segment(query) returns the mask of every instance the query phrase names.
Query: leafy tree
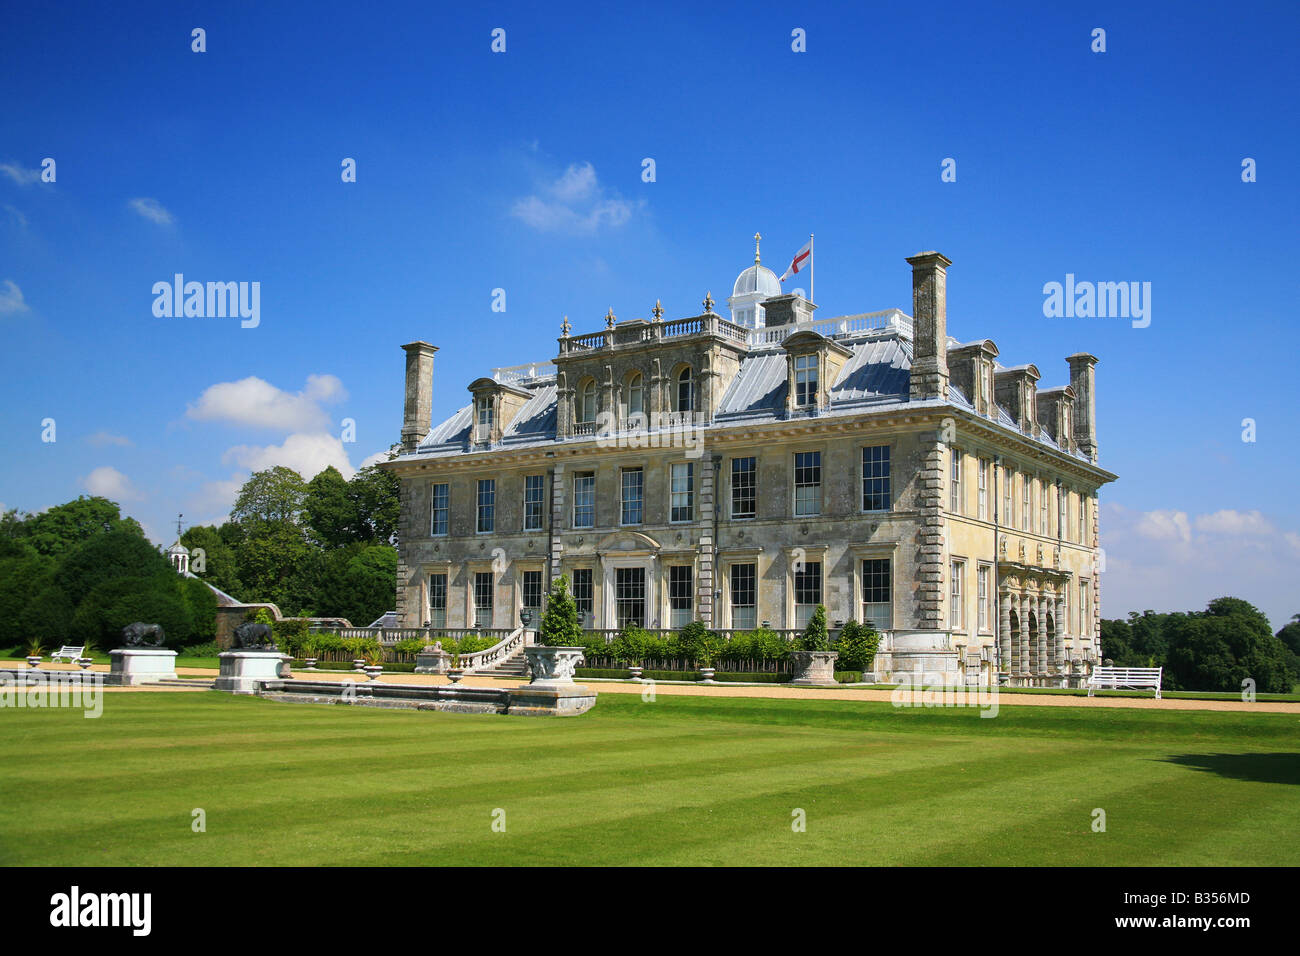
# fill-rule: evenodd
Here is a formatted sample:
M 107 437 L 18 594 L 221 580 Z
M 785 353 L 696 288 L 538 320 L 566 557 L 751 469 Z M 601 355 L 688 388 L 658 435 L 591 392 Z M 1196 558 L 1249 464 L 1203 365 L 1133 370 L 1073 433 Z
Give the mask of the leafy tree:
M 1245 678 L 1253 679 L 1258 690 L 1264 692 L 1285 692 L 1291 690 L 1291 675 L 1282 641 L 1273 635 L 1266 617 L 1247 601 L 1224 596 L 1211 601 L 1204 612 L 1169 615 L 1163 628 L 1170 648 L 1167 669 L 1176 688 L 1194 690 L 1240 691 Z
M 800 648 L 805 651 L 826 651 L 830 649 L 829 637 L 826 621 L 826 611 L 824 605 L 818 604 L 804 631 Z
M 240 579 L 245 600 L 274 602 L 286 613 L 293 613 L 310 595 L 301 583 L 320 554 L 309 544 L 301 528 L 289 521 L 263 522 L 256 524 L 248 531 L 235 550 Z
M 398 556 L 395 548 L 384 544 L 363 546 L 347 563 L 344 584 L 343 596 L 351 613 L 358 616 L 349 619 L 360 626 L 366 625 L 394 607 L 396 574 Z
M 1116 666 L 1129 667 L 1148 666 L 1147 659 L 1132 649 L 1132 633 L 1129 621 L 1118 619 L 1103 619 L 1100 623 L 1100 640 L 1103 658 L 1113 660 Z
M 361 539 L 376 543 L 391 544 L 395 542 L 400 515 L 400 481 L 392 472 L 371 465 L 360 469 L 349 484 L 353 502 L 356 510 L 357 532 Z
M 298 523 L 306 494 L 306 486 L 298 472 L 284 466 L 275 466 L 269 469 L 254 473 L 242 486 L 230 518 L 250 530 L 252 526 L 263 523 Z
M 190 570 L 203 580 L 237 598 L 241 597 L 242 585 L 238 577 L 236 550 L 219 528 L 208 525 L 198 525 L 187 529 L 181 537 L 181 543 L 191 550 Z M 197 549 L 202 549 L 205 567 L 202 571 L 196 567 L 193 552 Z
M 117 503 L 100 496 L 81 496 L 75 500 L 52 507 L 38 514 L 19 515 L 12 511 L 6 514 L 0 530 L 6 537 L 24 540 L 42 555 L 57 556 L 70 550 L 83 541 L 109 531 L 126 530 L 143 539 L 143 531 L 135 519 L 122 517 Z
M 545 609 L 539 626 L 539 643 L 549 646 L 579 646 L 582 635 L 579 625 L 576 605 L 568 589 L 568 576 L 561 575 L 554 580 L 548 594 Z
M 64 590 L 52 584 L 48 584 L 35 593 L 17 615 L 14 621 L 14 629 L 20 639 L 14 643 L 38 642 L 48 647 L 65 644 L 71 632 L 71 625 L 76 607 Z
M 122 628 L 133 622 L 155 623 L 163 626 L 167 646 L 177 646 L 192 642 L 195 634 L 194 624 L 190 610 L 181 596 L 181 579 L 172 571 L 148 577 L 119 577 L 102 581 L 79 604 L 70 626 L 71 639 L 78 643 L 96 642 L 100 647 L 120 647 Z
M 327 548 L 338 548 L 358 541 L 359 518 L 351 487 L 338 470 L 331 466 L 323 470 L 307 483 L 303 506 L 303 517 L 312 540 Z
M 177 577 L 168 560 L 143 537 L 124 527 L 85 539 L 70 550 L 63 559 L 55 576 L 55 583 L 78 605 L 97 586 L 106 581 L 124 577 L 149 577 L 162 574 Z
M 0 537 L 0 647 L 11 647 L 24 642 L 28 636 L 19 618 L 31 602 L 34 594 L 38 594 L 51 584 L 56 566 L 54 559 L 41 555 L 27 542 L 17 539 Z

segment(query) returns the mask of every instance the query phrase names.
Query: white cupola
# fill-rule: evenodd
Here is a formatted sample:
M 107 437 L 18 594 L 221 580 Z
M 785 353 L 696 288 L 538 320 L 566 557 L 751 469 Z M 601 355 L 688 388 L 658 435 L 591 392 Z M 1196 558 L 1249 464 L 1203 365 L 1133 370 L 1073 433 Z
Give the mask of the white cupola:
M 735 282 L 732 295 L 727 300 L 732 322 L 750 328 L 759 328 L 765 326 L 765 313 L 761 303 L 768 298 L 782 295 L 780 281 L 773 271 L 761 265 L 759 245 L 762 234 L 756 233 L 754 237 L 756 243 L 754 264 L 741 272 Z

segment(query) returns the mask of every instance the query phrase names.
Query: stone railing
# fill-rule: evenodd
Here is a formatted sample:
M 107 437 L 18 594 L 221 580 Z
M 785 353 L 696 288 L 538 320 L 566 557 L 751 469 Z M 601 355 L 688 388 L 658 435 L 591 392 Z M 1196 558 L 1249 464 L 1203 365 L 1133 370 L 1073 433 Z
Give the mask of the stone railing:
M 414 638 L 425 639 L 429 643 L 448 637 L 458 640 L 466 636 L 486 636 L 495 637 L 499 640 L 507 638 L 516 631 L 506 628 L 431 628 L 421 627 L 409 628 L 355 627 L 337 628 L 324 625 L 311 625 L 308 632 L 325 632 L 334 633 L 343 638 L 377 638 L 383 645 L 392 645 L 404 640 Z
M 492 368 L 492 376 L 494 381 L 506 384 L 549 377 L 556 375 L 556 365 L 551 361 L 545 361 L 507 367 Z
M 896 308 L 877 312 L 827 318 L 799 324 L 765 327 L 746 331 L 748 345 L 755 346 L 778 344 L 793 333 L 812 330 L 829 337 L 890 329 L 909 329 L 913 326 L 911 318 Z
M 533 645 L 536 641 L 536 631 L 519 627 L 493 646 L 484 650 L 460 655 L 460 666 L 469 673 L 490 667 L 499 662 L 508 658 L 524 647 Z

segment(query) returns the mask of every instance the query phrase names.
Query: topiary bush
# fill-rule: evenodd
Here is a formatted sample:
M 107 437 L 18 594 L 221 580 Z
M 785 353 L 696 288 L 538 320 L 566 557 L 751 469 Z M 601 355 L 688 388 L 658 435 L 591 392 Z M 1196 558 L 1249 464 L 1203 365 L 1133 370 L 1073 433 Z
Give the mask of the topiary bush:
M 801 642 L 801 649 L 805 651 L 826 651 L 830 650 L 829 636 L 826 621 L 826 612 L 823 605 L 818 604 L 804 631 Z
M 579 625 L 576 605 L 568 589 L 568 576 L 560 575 L 554 581 L 548 594 L 545 608 L 539 628 L 539 643 L 546 646 L 580 646 L 582 639 L 582 632 Z

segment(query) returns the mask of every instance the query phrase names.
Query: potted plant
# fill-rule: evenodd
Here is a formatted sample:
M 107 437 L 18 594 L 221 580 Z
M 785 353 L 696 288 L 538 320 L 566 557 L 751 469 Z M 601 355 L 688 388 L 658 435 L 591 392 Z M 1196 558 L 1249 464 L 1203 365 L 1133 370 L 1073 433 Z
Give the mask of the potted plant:
M 30 668 L 34 668 L 38 667 L 42 659 L 44 651 L 43 645 L 37 641 L 33 641 L 28 644 L 26 660 Z
M 791 663 L 794 670 L 794 677 L 790 683 L 795 686 L 835 686 L 834 665 L 839 653 L 831 650 L 824 606 L 818 604 L 799 642 L 799 648 L 790 652 Z
M 384 653 L 382 646 L 377 645 L 367 648 L 363 653 L 364 665 L 362 669 L 369 680 L 376 680 L 382 674 Z
M 556 578 L 547 597 L 546 607 L 539 626 L 538 644 L 524 649 L 532 675 L 532 683 L 572 684 L 575 670 L 585 657 L 576 605 L 568 589 L 568 578 L 563 575 Z
M 447 671 L 448 679 L 454 684 L 459 682 L 463 677 L 465 673 L 465 669 L 461 667 L 460 653 L 454 652 L 450 656 L 450 666 Z

